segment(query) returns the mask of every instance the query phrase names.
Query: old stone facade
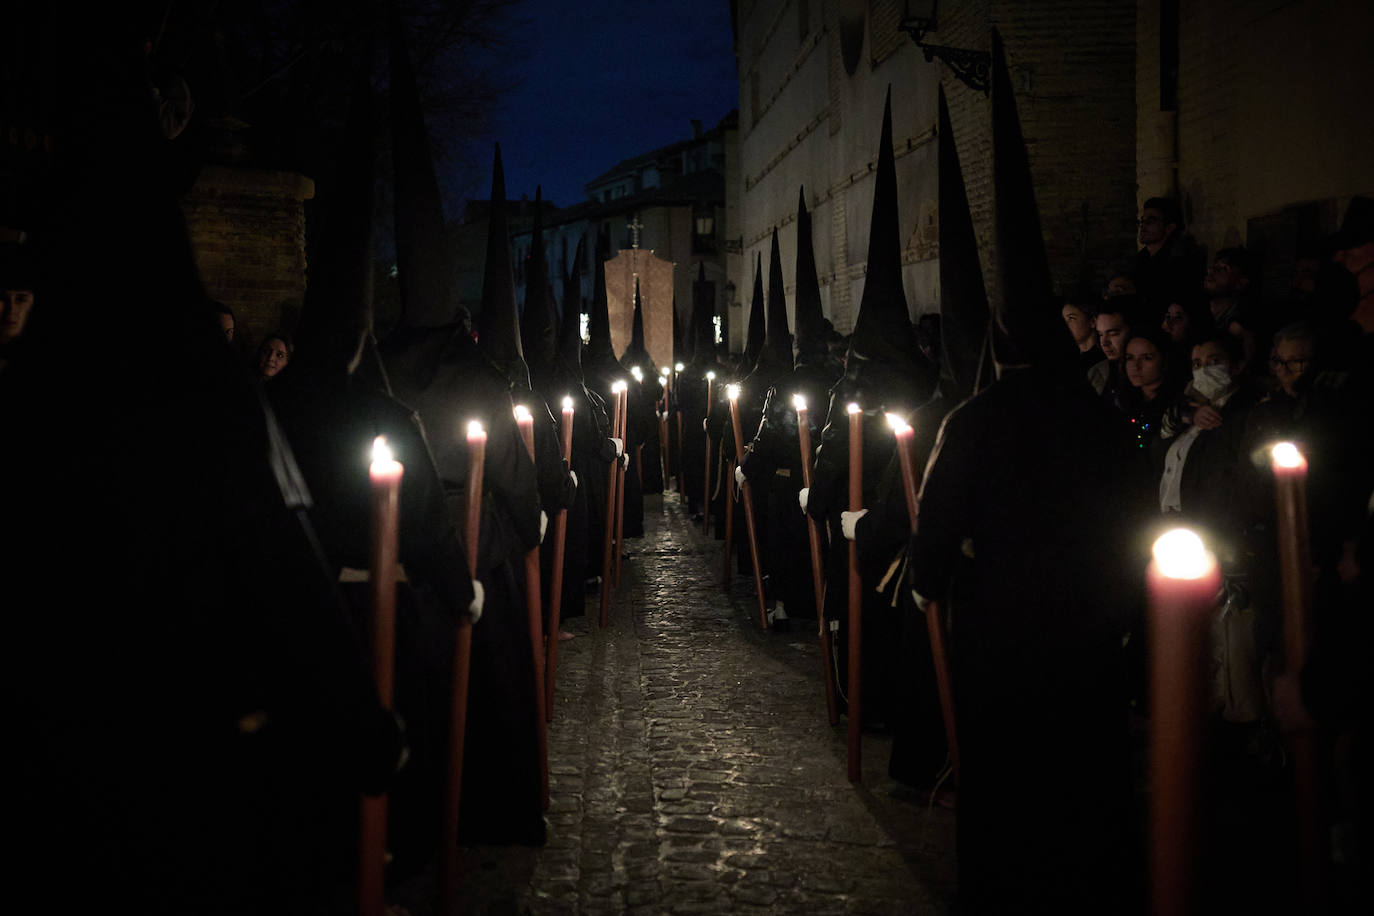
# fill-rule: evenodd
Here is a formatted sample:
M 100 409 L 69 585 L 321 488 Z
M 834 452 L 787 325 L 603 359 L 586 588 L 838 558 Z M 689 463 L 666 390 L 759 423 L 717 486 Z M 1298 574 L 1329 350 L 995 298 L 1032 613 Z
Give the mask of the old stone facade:
M 1136 216 L 1145 197 L 1170 194 L 1181 199 L 1191 232 L 1204 249 L 1244 243 L 1261 252 L 1270 284 L 1291 263 L 1294 244 L 1332 231 L 1350 195 L 1370 192 L 1374 126 L 1356 100 L 1374 81 L 1374 58 L 1363 45 L 1374 29 L 1374 7 L 1331 0 L 1275 4 L 1266 0 L 1036 0 L 950 0 L 937 4 L 937 26 L 926 42 L 987 52 L 993 27 L 1002 37 L 1022 123 L 1054 280 L 1061 289 L 1101 287 L 1110 268 L 1136 251 Z M 806 187 L 826 313 L 842 332 L 851 328 L 863 284 L 874 167 L 884 93 L 891 86 L 905 287 L 913 315 L 938 308 L 935 123 L 937 82 L 944 85 L 991 298 L 999 295 L 994 271 L 989 97 L 960 82 L 944 62 L 929 62 L 899 25 L 908 12 L 902 0 L 742 0 L 736 7 L 736 50 L 740 82 L 740 173 L 731 188 L 742 216 L 742 260 L 731 280 L 747 299 L 755 253 L 762 252 L 767 270 L 769 233 L 778 226 L 790 306 L 796 237 L 786 229 L 795 218 L 798 185 Z
M 277 328 L 292 329 L 298 317 L 306 289 L 305 220 L 304 202 L 314 196 L 314 181 L 296 173 L 254 169 L 241 166 L 206 166 L 181 202 L 200 275 L 209 295 L 234 310 L 239 335 L 249 344 Z
M 744 217 L 745 271 L 752 270 L 753 252 L 766 252 L 772 228 L 793 225 L 799 184 L 805 186 L 826 313 L 841 332 L 851 329 L 862 292 L 882 105 L 890 86 L 906 292 L 913 315 L 938 309 L 936 86 L 943 81 L 988 278 L 992 254 L 990 108 L 988 96 L 959 82 L 943 62 L 930 62 L 899 25 L 907 13 L 901 0 L 830 2 L 823 0 L 747 0 L 739 5 L 736 27 L 741 93 L 741 180 L 736 187 Z M 1093 271 L 1133 248 L 1135 207 L 1134 8 L 1128 4 L 1088 0 L 1027 3 L 976 0 L 938 5 L 938 30 L 928 34 L 927 42 L 987 51 L 992 27 L 1000 29 L 1014 80 L 1055 281 L 1063 286 L 1106 280 Z M 795 262 L 795 235 L 783 228 L 779 238 L 790 306 Z M 751 275 L 735 280 L 747 290 Z

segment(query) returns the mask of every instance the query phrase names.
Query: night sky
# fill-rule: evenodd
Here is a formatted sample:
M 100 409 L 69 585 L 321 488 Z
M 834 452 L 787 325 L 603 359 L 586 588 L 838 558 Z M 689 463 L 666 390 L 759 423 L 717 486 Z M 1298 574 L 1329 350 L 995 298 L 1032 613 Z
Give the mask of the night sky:
M 585 199 L 584 184 L 621 160 L 692 136 L 690 120 L 697 117 L 708 130 L 739 103 L 728 1 L 724 0 L 605 0 L 584 4 L 555 0 L 524 0 L 516 15 L 526 23 L 513 37 L 524 60 L 510 93 L 501 101 L 491 120 L 492 137 L 501 143 L 508 193 L 514 199 L 542 184 L 545 197 L 564 207 Z M 486 197 L 489 185 L 483 182 L 477 196 Z

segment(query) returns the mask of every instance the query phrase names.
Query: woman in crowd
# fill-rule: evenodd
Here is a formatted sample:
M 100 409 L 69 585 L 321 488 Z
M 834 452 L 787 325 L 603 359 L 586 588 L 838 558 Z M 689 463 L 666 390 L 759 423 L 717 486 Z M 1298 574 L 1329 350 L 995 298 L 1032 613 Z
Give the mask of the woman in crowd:
M 257 370 L 259 379 L 264 382 L 275 378 L 289 363 L 294 349 L 290 338 L 282 332 L 276 332 L 265 337 L 258 349 Z
M 1133 332 L 1126 342 L 1123 353 L 1123 368 L 1129 386 L 1121 392 L 1121 407 L 1129 417 L 1135 439 L 1140 449 L 1148 449 L 1159 434 L 1160 422 L 1165 411 L 1174 404 L 1182 387 L 1171 351 L 1169 338 L 1160 331 L 1147 328 Z

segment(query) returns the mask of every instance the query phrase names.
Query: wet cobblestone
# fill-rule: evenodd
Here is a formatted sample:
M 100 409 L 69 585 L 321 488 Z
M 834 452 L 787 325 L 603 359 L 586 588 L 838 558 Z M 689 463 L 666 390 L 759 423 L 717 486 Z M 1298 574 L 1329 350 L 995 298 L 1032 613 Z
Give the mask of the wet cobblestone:
M 551 801 L 547 847 L 541 849 L 473 848 L 461 850 L 467 913 L 944 913 L 952 909 L 954 885 L 954 821 L 951 812 L 922 805 L 885 776 L 890 743 L 881 737 L 865 737 L 863 784 L 852 787 L 845 778 L 844 731 L 827 723 L 813 628 L 798 620 L 791 634 L 760 633 L 748 580 L 738 576 L 729 596 L 720 588 L 721 546 L 688 523 L 675 496 L 645 499 L 646 538 L 631 542 L 622 588 L 613 601 L 611 627 L 597 629 L 595 595 L 584 616 L 567 622 L 577 638 L 561 646 L 555 717 L 549 731 Z M 429 910 L 408 899 L 405 907 L 416 916 Z

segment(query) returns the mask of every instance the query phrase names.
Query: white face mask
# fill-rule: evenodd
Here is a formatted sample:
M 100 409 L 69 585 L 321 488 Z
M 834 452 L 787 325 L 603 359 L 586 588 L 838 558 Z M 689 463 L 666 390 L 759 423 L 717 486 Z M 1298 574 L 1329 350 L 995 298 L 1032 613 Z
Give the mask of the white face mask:
M 1192 386 L 1200 394 L 1209 400 L 1215 400 L 1229 388 L 1232 382 L 1229 364 L 1219 363 L 1194 369 Z

